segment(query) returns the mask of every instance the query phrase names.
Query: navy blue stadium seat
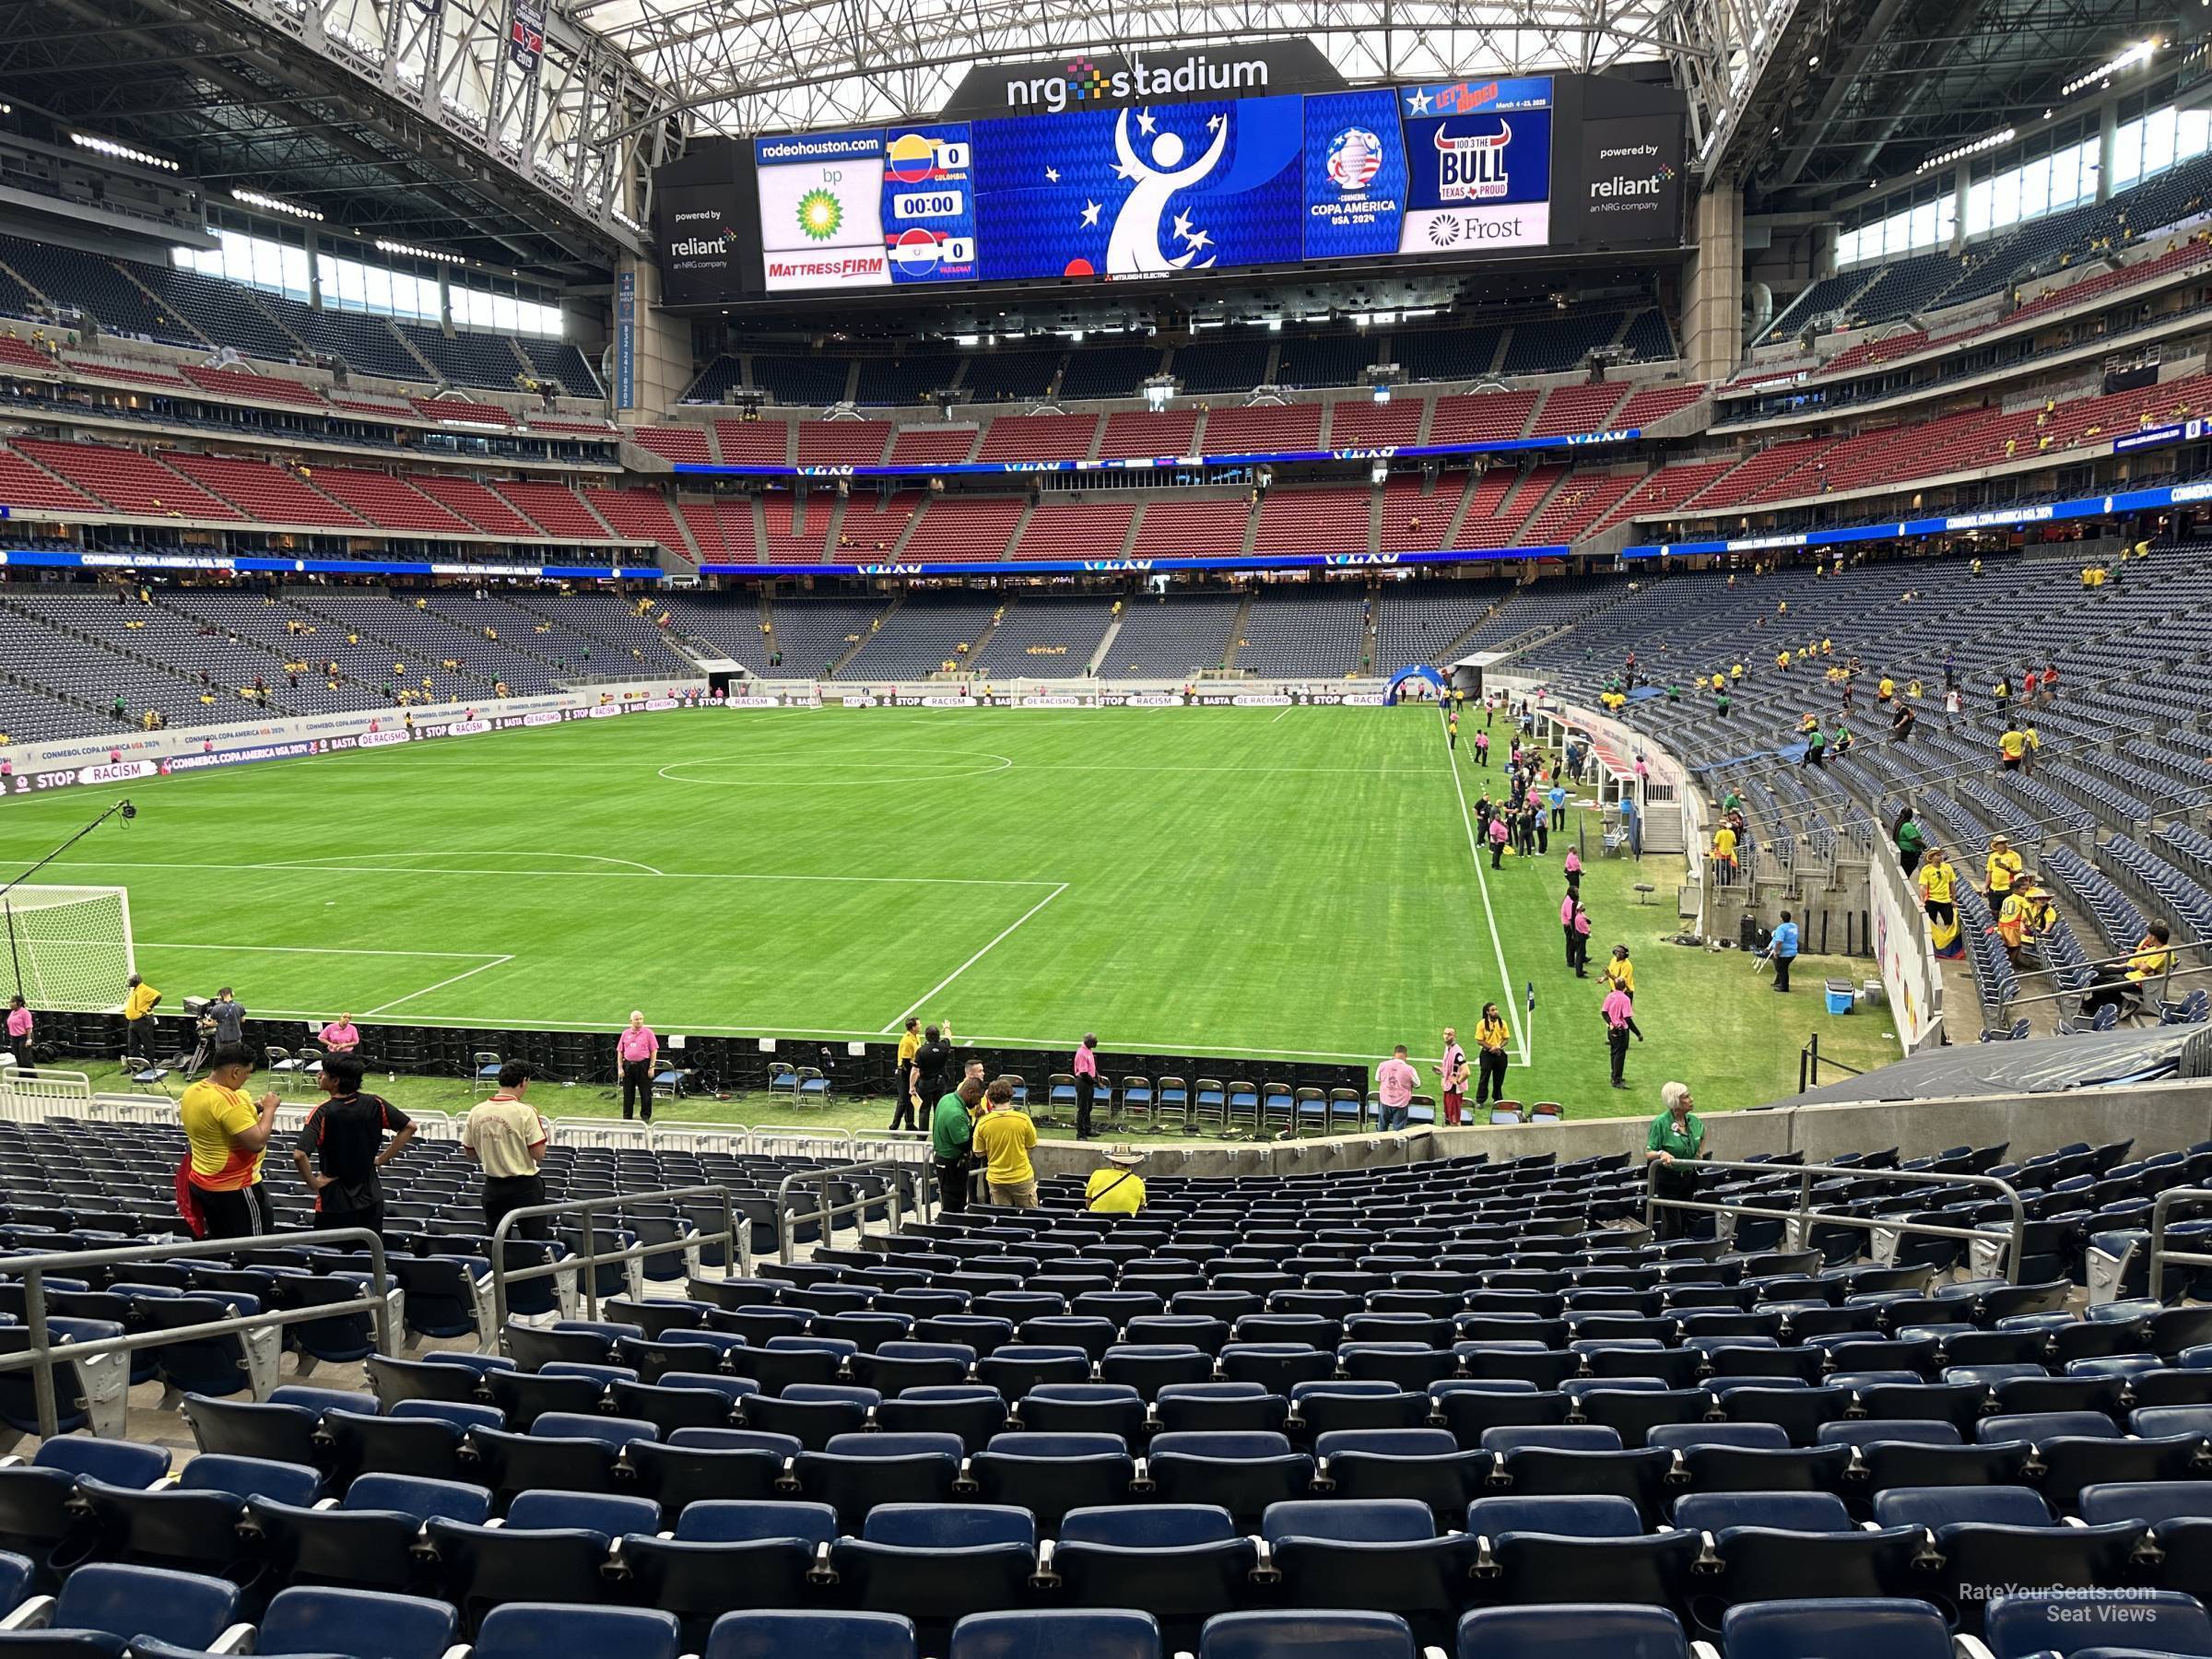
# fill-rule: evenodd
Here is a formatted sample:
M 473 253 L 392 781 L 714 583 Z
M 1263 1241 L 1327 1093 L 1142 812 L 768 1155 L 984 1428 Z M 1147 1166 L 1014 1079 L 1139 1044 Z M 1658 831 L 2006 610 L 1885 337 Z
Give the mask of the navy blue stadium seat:
M 1079 1654 L 1085 1659 L 1160 1659 L 1162 1648 L 1159 1624 L 1148 1613 L 1129 1609 L 1087 1611 L 1028 1610 L 979 1613 L 962 1618 L 953 1629 L 946 1659 L 1064 1659 L 1064 1655 Z
M 1220 1615 L 1206 1624 L 1198 1650 L 1199 1659 L 1417 1659 L 1418 1646 L 1405 1619 L 1381 1613 L 1248 1611 Z
M 577 1606 L 565 1604 L 517 1602 L 497 1607 L 485 1618 L 474 1646 L 473 1659 L 545 1659 L 553 1654 L 589 1653 L 595 1659 L 677 1659 L 680 1650 L 677 1621 L 666 1613 L 647 1609 Z
M 916 1659 L 917 1648 L 913 1624 L 904 1617 L 882 1612 L 732 1611 L 716 1621 L 700 1659 L 784 1659 L 802 1652 L 844 1659 Z
M 1723 1624 L 1723 1641 L 1729 1659 L 1799 1659 L 1817 1653 L 1826 1659 L 1948 1659 L 1953 1645 L 1940 1611 L 1920 1601 L 1843 1599 L 1757 1602 L 1730 1608 Z
M 1464 1615 L 1456 1635 L 1455 1659 L 1579 1659 L 1600 1651 L 1612 1659 L 1688 1659 L 1689 1648 L 1679 1622 L 1665 1609 L 1624 1604 L 1586 1603 L 1523 1607 L 1478 1607 Z

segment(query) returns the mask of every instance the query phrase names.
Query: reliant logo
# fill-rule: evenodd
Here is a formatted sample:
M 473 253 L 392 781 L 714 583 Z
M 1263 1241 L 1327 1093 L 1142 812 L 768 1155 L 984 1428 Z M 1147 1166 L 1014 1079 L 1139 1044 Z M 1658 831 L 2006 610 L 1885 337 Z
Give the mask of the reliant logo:
M 1326 556 L 1324 562 L 1328 565 L 1337 567 L 1394 565 L 1399 562 L 1399 555 L 1395 553 L 1378 553 L 1374 554 L 1348 554 Z
M 724 236 L 711 239 L 686 238 L 673 242 L 670 247 L 670 256 L 679 258 L 726 254 L 729 240 Z
M 865 564 L 857 568 L 860 573 L 865 575 L 913 575 L 922 573 L 924 566 L 919 563 L 888 563 L 885 564 Z
M 1153 568 L 1154 560 L 1147 559 L 1130 559 L 1085 560 L 1081 568 L 1088 571 L 1147 571 Z
M 1593 181 L 1589 187 L 1592 200 L 1648 197 L 1656 199 L 1677 174 L 1672 165 L 1662 165 L 1654 173 L 1642 176 L 1616 175 L 1606 180 Z
M 1217 62 L 1195 53 L 1165 66 L 1133 57 L 1125 68 L 1107 71 L 1082 55 L 1069 60 L 1062 76 L 1007 81 L 1005 89 L 1007 108 L 1042 108 L 1058 113 L 1075 103 L 1132 102 L 1206 92 L 1240 92 L 1265 89 L 1269 84 L 1269 65 L 1259 59 Z

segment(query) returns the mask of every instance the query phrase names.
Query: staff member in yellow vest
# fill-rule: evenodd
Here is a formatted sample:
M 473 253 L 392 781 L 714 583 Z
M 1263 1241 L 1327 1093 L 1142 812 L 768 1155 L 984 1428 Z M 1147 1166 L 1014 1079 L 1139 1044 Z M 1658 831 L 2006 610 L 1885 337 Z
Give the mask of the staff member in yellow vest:
M 200 1237 L 217 1239 L 253 1237 L 271 1231 L 273 1223 L 261 1177 L 265 1152 L 273 1133 L 279 1100 L 274 1090 L 265 1094 L 257 1104 L 244 1090 L 253 1068 L 251 1053 L 242 1044 L 222 1044 L 214 1049 L 208 1076 L 187 1088 L 180 1102 L 180 1117 L 188 1143 L 183 1194 L 197 1213 Z
M 2024 861 L 2018 853 L 2013 851 L 2006 837 L 1999 833 L 1991 837 L 1985 862 L 1985 896 L 1994 912 L 2012 890 L 2015 881 L 2024 869 Z
M 918 1017 L 907 1016 L 897 1049 L 894 1085 L 894 1113 L 888 1131 L 920 1128 L 913 1108 L 915 1057 L 923 1042 Z
M 127 979 L 123 1014 L 126 1023 L 126 1053 L 148 1060 L 155 1058 L 158 1032 L 152 1013 L 164 995 L 135 973 Z
M 1089 1174 L 1085 1191 L 1086 1209 L 1094 1214 L 1136 1215 L 1146 1203 L 1146 1187 L 1136 1171 L 1147 1155 L 1125 1146 L 1112 1148 L 1105 1153 L 1106 1163 Z

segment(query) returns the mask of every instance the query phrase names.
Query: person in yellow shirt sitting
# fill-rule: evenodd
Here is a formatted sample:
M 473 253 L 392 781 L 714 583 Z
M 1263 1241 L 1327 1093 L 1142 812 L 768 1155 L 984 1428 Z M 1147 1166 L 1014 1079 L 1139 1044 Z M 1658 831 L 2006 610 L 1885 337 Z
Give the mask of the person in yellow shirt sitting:
M 2168 925 L 2162 922 L 2152 922 L 2130 958 L 2126 978 L 2138 984 L 2165 976 L 2172 964 L 2173 953 L 2169 947 L 2171 934 Z
M 1136 1215 L 1146 1203 L 1146 1185 L 1135 1172 L 1147 1155 L 1127 1147 L 1115 1147 L 1105 1153 L 1106 1163 L 1089 1175 L 1085 1191 L 1086 1210 L 1095 1214 Z
M 1778 653 L 1776 660 L 1778 668 L 1785 671 L 1790 667 L 1791 660 L 1791 653 L 1785 649 Z

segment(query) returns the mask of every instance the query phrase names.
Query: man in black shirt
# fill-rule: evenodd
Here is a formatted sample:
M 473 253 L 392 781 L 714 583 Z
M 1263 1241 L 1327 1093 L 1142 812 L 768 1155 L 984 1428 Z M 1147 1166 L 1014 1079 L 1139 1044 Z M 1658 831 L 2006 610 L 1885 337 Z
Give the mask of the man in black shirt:
M 381 1232 L 383 1217 L 383 1197 L 376 1171 L 403 1150 L 414 1136 L 415 1127 L 402 1111 L 378 1096 L 360 1092 L 364 1065 L 358 1055 L 337 1053 L 325 1057 L 319 1078 L 329 1098 L 312 1112 L 297 1139 L 292 1156 L 305 1183 L 316 1195 L 319 1228 L 362 1227 Z M 312 1153 L 320 1168 L 310 1165 Z
M 923 1099 L 930 1100 L 937 1100 L 951 1090 L 957 1079 L 953 1070 L 954 1049 L 937 1025 L 931 1025 L 924 1028 L 923 1045 L 915 1054 L 915 1067 L 923 1081 Z

